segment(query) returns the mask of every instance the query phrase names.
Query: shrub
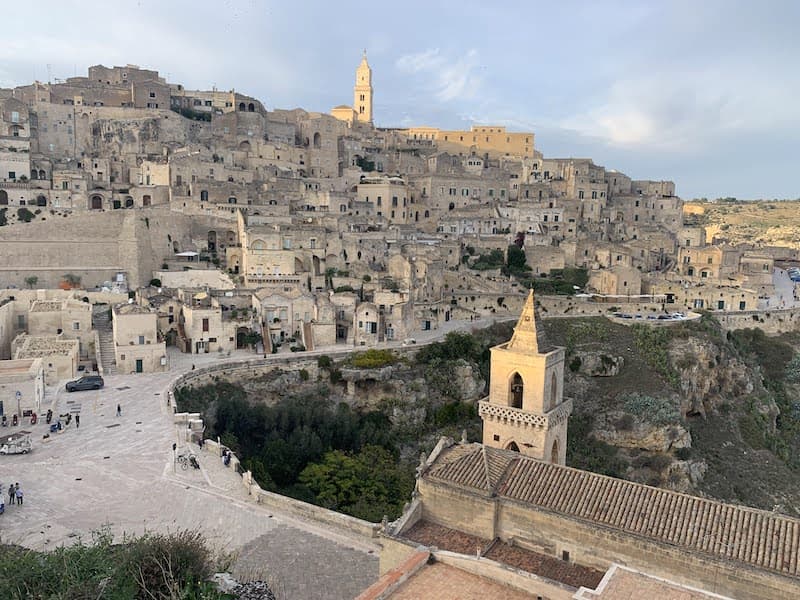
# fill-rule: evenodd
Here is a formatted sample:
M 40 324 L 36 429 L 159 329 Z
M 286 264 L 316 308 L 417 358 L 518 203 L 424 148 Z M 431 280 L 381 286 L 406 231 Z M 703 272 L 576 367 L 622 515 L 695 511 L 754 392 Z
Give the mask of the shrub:
M 303 381 L 308 381 L 309 379 L 309 372 L 305 369 L 300 369 L 299 372 L 299 376 L 302 382 Z
M 332 364 L 332 360 L 328 355 L 323 355 L 318 357 L 317 363 L 319 368 L 329 369 Z
M 571 361 L 569 364 L 569 367 L 570 371 L 575 372 L 579 371 L 580 368 L 582 364 L 582 360 L 579 356 L 575 356 Z
M 665 398 L 657 398 L 637 393 L 632 393 L 621 396 L 624 403 L 623 407 L 625 412 L 637 417 L 641 420 L 650 423 L 654 425 L 663 426 L 674 424 L 680 422 L 680 414 L 678 408 L 669 400 Z
M 352 367 L 359 368 L 380 368 L 395 363 L 398 359 L 391 350 L 381 349 L 369 349 L 367 351 L 353 355 L 349 362 Z

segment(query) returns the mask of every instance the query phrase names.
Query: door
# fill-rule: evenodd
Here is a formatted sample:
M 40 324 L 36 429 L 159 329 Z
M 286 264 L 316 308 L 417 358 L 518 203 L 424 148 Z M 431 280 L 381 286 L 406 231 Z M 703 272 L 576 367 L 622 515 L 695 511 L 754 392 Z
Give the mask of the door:
M 136 373 L 142 373 L 143 371 L 143 360 L 141 359 L 136 359 L 135 365 L 135 369 Z

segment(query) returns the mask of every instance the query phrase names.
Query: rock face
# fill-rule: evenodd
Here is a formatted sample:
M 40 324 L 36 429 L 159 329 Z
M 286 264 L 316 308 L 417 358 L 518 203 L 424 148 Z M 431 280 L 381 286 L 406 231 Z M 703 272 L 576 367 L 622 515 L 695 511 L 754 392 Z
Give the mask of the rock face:
M 618 375 L 624 364 L 624 358 L 620 356 L 614 356 L 602 353 L 583 351 L 579 351 L 574 353 L 573 357 L 570 361 L 570 369 L 584 375 L 595 377 L 608 377 Z
M 691 433 L 680 424 L 672 424 L 664 426 L 656 425 L 633 419 L 621 413 L 614 412 L 598 416 L 595 426 L 594 436 L 605 442 L 621 448 L 632 448 L 656 452 L 666 452 L 680 448 L 691 448 Z
M 733 356 L 713 342 L 697 337 L 673 339 L 669 347 L 670 361 L 679 374 L 681 391 L 681 413 L 686 416 L 705 416 L 718 413 L 720 405 L 752 394 L 758 384 L 754 383 L 752 367 Z M 779 412 L 777 407 L 771 401 L 763 406 L 763 412 L 773 423 Z

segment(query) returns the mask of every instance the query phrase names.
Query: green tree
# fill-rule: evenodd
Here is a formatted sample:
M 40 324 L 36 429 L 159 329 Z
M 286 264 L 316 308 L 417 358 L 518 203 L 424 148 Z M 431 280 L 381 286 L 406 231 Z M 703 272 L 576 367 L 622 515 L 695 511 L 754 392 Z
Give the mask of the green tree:
M 339 451 L 333 451 L 325 454 L 321 463 L 310 464 L 300 473 L 300 481 L 314 493 L 317 501 L 320 505 L 352 515 L 373 522 L 380 521 L 385 514 L 394 519 L 401 513 L 403 504 L 410 496 L 413 486 L 413 478 L 410 469 L 397 465 L 391 453 L 379 446 L 365 446 L 359 454 L 352 455 Z
M 38 282 L 38 277 L 36 276 L 28 276 L 30 277 L 26 277 L 24 281 L 25 281 L 26 285 L 28 285 L 29 289 L 33 289 L 33 288 Z
M 68 273 L 63 276 L 64 281 L 68 283 L 71 288 L 78 288 L 81 283 L 81 276 L 70 273 Z

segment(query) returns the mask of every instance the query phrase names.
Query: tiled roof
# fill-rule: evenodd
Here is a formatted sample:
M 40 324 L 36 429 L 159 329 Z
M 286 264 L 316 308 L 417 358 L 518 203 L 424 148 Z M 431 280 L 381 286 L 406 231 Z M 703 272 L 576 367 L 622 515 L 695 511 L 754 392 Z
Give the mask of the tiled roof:
M 794 576 L 800 571 L 800 520 L 778 514 L 701 498 L 543 462 L 509 451 L 486 447 L 480 444 L 455 445 L 443 452 L 424 477 L 451 483 L 526 503 L 539 508 L 683 548 Z

